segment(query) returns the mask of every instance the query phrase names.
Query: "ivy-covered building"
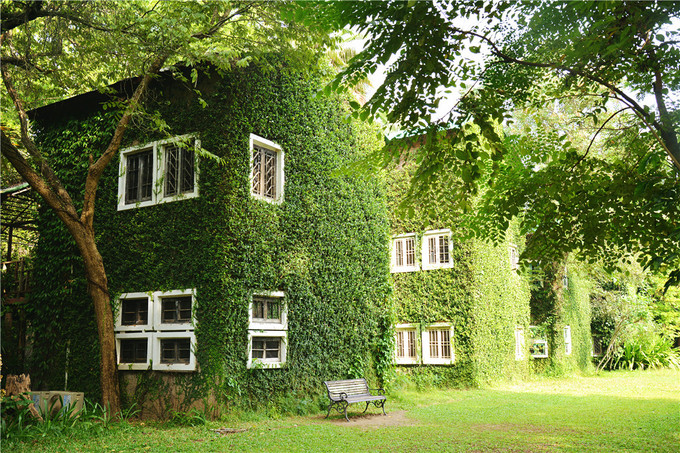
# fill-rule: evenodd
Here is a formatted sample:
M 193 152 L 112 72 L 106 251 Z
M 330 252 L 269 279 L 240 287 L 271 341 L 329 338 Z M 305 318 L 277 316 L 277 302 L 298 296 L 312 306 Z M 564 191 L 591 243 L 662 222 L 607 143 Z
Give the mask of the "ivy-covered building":
M 337 168 L 372 150 L 376 135 L 362 124 L 347 122 L 341 98 L 317 96 L 320 73 L 293 70 L 284 62 L 273 58 L 266 67 L 254 65 L 221 75 L 199 70 L 197 85 L 167 73 L 152 87 L 145 112 L 127 132 L 119 161 L 109 167 L 99 185 L 95 229 L 108 276 L 116 323 L 116 346 L 121 378 L 128 401 L 162 416 L 200 401 L 215 405 L 267 401 L 293 394 L 316 395 L 326 379 L 365 376 L 373 379 L 390 365 L 389 351 L 377 346 L 390 335 L 388 229 L 383 187 L 380 180 L 336 173 Z M 36 387 L 77 389 L 94 398 L 98 393 L 98 349 L 94 314 L 76 248 L 54 213 L 41 212 L 40 239 L 36 252 L 36 288 L 32 302 L 33 348 L 32 378 Z M 99 93 L 89 93 L 32 111 L 40 141 L 69 192 L 81 193 L 87 157 L 105 150 L 115 124 L 117 112 L 105 109 L 107 97 Z M 124 81 L 113 87 L 123 94 L 135 81 Z
M 394 289 L 395 343 L 394 357 L 397 374 L 418 385 L 477 386 L 500 380 L 521 379 L 534 372 L 543 372 L 548 369 L 561 370 L 585 369 L 589 366 L 591 354 L 589 296 L 586 282 L 576 271 L 570 272 L 572 279 L 569 285 L 564 264 L 560 272 L 536 273 L 521 271 L 518 263 L 525 239 L 513 227 L 496 245 L 477 239 L 462 239 L 470 235 L 458 234 L 470 227 L 462 220 L 437 221 L 432 219 L 450 219 L 441 206 L 412 206 L 412 215 L 406 218 L 394 214 L 408 189 L 411 167 L 406 165 L 393 170 L 388 181 L 388 204 L 391 215 L 391 270 Z
M 590 351 L 588 314 L 582 311 L 585 289 L 573 284 L 565 293 L 575 301 L 560 304 L 560 316 L 539 317 L 529 278 L 517 270 L 517 259 L 524 239 L 512 230 L 500 245 L 460 239 L 455 230 L 466 226 L 426 221 L 423 214 L 406 221 L 394 213 L 406 189 L 407 171 L 391 171 L 388 180 L 335 171 L 379 146 L 369 125 L 347 121 L 343 98 L 318 96 L 319 72 L 294 70 L 276 58 L 263 67 L 254 65 L 221 75 L 204 70 L 178 77 L 167 71 L 151 88 L 145 111 L 127 131 L 119 160 L 110 166 L 100 183 L 95 220 L 99 250 L 104 258 L 116 321 L 116 345 L 121 381 L 128 404 L 136 403 L 148 415 L 164 416 L 202 402 L 208 408 L 276 400 L 285 410 L 320 393 L 322 380 L 356 377 L 378 380 L 395 375 L 423 385 L 474 386 L 500 379 L 521 378 L 548 365 L 567 363 L 582 367 L 581 356 Z M 44 209 L 40 216 L 40 238 L 35 257 L 35 285 L 29 311 L 33 333 L 30 369 L 35 388 L 84 390 L 91 399 L 98 395 L 99 354 L 94 314 L 75 245 L 54 213 Z M 32 111 L 38 139 L 69 193 L 81 193 L 88 156 L 105 150 L 118 117 L 110 97 L 95 91 Z M 131 91 L 134 79 L 113 86 L 119 96 Z M 539 322 L 550 330 L 532 329 Z

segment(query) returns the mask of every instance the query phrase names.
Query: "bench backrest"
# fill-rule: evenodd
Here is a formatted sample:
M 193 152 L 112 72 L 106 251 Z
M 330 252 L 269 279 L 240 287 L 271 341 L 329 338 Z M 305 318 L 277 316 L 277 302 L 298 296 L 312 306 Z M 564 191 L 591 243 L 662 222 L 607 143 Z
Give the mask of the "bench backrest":
M 366 380 L 363 378 L 358 379 L 343 380 L 329 381 L 325 381 L 324 384 L 326 385 L 330 399 L 335 400 L 340 400 L 340 393 L 344 393 L 348 396 L 370 394 Z

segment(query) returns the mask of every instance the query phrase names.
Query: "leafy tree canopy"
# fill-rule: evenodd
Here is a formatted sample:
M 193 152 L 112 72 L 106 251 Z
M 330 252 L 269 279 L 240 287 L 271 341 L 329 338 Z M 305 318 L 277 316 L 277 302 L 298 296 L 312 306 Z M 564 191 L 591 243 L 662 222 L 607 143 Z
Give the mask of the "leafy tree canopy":
M 524 258 L 544 261 L 561 259 L 566 252 L 579 251 L 584 258 L 605 257 L 613 265 L 622 256 L 635 256 L 646 267 L 669 274 L 671 281 L 680 279 L 680 191 L 678 184 L 680 149 L 677 138 L 680 121 L 680 5 L 676 2 L 531 2 L 443 1 L 329 2 L 300 4 L 298 14 L 328 29 L 354 28 L 368 35 L 370 41 L 335 80 L 331 88 L 347 87 L 384 66 L 386 79 L 371 98 L 355 112 L 358 116 L 381 115 L 403 129 L 405 138 L 395 140 L 380 157 L 388 159 L 410 159 L 417 167 L 406 206 L 416 203 L 446 204 L 452 217 L 475 209 L 472 234 L 501 238 L 511 218 L 519 215 L 523 232 L 531 235 Z M 540 111 L 563 113 L 512 128 L 519 111 L 530 118 Z M 461 96 L 447 114 L 437 110 L 446 93 L 457 93 Z

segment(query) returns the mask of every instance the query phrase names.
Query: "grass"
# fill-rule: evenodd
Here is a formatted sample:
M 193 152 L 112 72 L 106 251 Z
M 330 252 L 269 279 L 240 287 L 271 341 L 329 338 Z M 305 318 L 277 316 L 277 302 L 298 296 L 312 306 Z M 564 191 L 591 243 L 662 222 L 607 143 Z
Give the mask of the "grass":
M 680 373 L 667 370 L 658 371 L 612 372 L 590 377 L 544 378 L 522 383 L 507 384 L 488 389 L 464 390 L 400 391 L 388 396 L 388 417 L 373 415 L 362 418 L 356 411 L 348 423 L 336 415 L 332 421 L 322 419 L 325 413 L 308 416 L 246 421 L 214 421 L 198 427 L 178 427 L 165 424 L 136 421 L 111 424 L 107 429 L 94 432 L 75 429 L 67 435 L 50 436 L 12 445 L 3 442 L 2 447 L 15 452 L 98 451 L 105 452 L 174 451 L 300 451 L 370 451 L 393 452 L 411 451 L 614 452 L 675 452 L 680 451 Z M 245 432 L 221 435 L 210 430 L 227 426 L 233 428 L 247 428 Z M 375 415 L 377 409 L 368 409 Z

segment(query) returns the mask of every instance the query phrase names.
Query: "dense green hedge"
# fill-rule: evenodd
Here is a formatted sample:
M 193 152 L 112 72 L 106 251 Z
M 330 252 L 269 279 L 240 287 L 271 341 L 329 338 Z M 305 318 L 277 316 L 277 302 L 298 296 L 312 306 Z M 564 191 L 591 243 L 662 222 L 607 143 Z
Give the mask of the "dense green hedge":
M 348 123 L 341 99 L 317 96 L 319 74 L 289 71 L 284 62 L 273 60 L 276 70 L 262 71 L 257 65 L 232 71 L 221 78 L 201 75 L 198 82 L 207 105 L 204 109 L 190 88 L 173 81 L 156 87 L 149 110 L 158 111 L 170 128 L 170 135 L 197 133 L 203 148 L 222 158 L 223 162 L 203 158 L 200 164 L 199 198 L 117 212 L 117 161 L 110 165 L 99 189 L 95 229 L 109 278 L 111 296 L 126 292 L 197 288 L 196 329 L 199 372 L 182 374 L 145 371 L 121 373 L 133 402 L 155 404 L 160 412 L 170 406 L 181 409 L 206 397 L 217 404 L 254 405 L 292 394 L 307 398 L 319 394 L 324 379 L 364 376 L 379 380 L 389 366 L 389 350 L 381 345 L 389 340 L 389 265 L 386 251 L 388 225 L 381 179 L 335 174 L 335 168 L 376 147 L 375 134 L 362 124 Z M 64 348 L 70 342 L 69 389 L 86 391 L 89 398 L 98 395 L 98 351 L 91 304 L 86 295 L 80 260 L 76 258 L 72 241 L 51 212 L 43 212 L 36 264 L 40 289 L 34 298 L 34 381 L 43 387 L 63 388 Z M 41 145 L 50 150 L 58 172 L 76 192 L 81 190 L 87 154 L 101 152 L 110 136 L 116 114 L 101 111 L 85 119 L 65 117 L 59 124 L 44 124 L 39 135 Z M 254 290 L 285 290 L 289 313 L 287 364 L 281 369 L 247 370 L 248 301 Z M 249 194 L 249 133 L 254 133 L 278 143 L 285 151 L 285 201 L 280 205 L 253 200 Z M 127 145 L 163 138 L 148 122 L 140 121 L 126 133 Z

